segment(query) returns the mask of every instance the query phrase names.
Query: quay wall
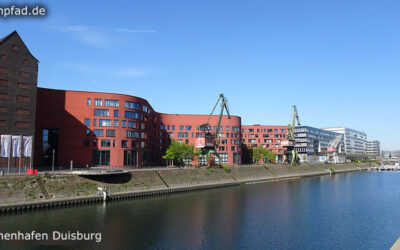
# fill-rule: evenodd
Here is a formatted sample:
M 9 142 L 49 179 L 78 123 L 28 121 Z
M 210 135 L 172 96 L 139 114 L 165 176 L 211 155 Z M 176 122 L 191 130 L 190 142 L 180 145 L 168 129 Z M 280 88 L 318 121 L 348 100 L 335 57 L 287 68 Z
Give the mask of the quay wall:
M 265 181 L 274 181 L 295 178 L 324 175 L 329 175 L 331 167 L 337 173 L 367 170 L 371 166 L 367 163 L 357 163 L 359 164 L 315 165 L 307 165 L 293 166 L 273 164 L 267 165 L 253 165 L 233 166 L 228 169 L 218 168 L 211 169 L 203 168 L 173 169 L 156 169 L 140 170 L 120 175 L 98 176 L 88 176 L 84 177 L 65 174 L 42 174 L 35 176 L 28 175 L 0 177 L 0 213 L 4 213 L 44 207 L 51 207 L 84 203 L 88 202 L 101 201 L 102 197 L 98 193 L 98 187 L 106 187 L 110 193 L 109 200 L 118 199 L 149 196 L 222 187 L 243 184 L 248 182 Z

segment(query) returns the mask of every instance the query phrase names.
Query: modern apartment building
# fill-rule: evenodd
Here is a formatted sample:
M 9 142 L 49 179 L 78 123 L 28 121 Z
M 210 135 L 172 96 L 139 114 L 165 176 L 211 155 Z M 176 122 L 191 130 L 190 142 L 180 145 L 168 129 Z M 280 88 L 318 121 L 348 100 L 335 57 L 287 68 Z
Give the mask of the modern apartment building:
M 72 160 L 74 165 L 85 166 L 138 167 L 163 165 L 162 157 L 171 139 L 179 142 L 195 145 L 195 139 L 202 136 L 202 131 L 198 131 L 196 127 L 206 122 L 208 115 L 163 114 L 156 112 L 147 100 L 137 97 L 119 94 L 61 90 L 38 88 L 36 129 L 35 158 L 35 166 L 50 166 L 54 155 L 56 166 L 68 166 Z M 222 120 L 220 134 L 221 139 L 218 149 L 223 164 L 241 164 L 240 150 L 241 142 L 241 118 L 233 115 L 230 120 L 225 116 Z M 217 124 L 217 116 L 212 116 L 209 122 L 213 127 Z
M 378 140 L 375 140 L 371 141 L 367 141 L 366 144 L 366 153 L 370 159 L 376 159 L 376 157 L 380 156 L 380 142 Z
M 295 128 L 295 138 L 296 142 L 295 149 L 298 153 L 301 161 L 304 162 L 325 162 L 327 159 L 327 149 L 328 143 L 334 139 L 339 133 L 334 132 L 308 126 L 299 126 Z M 344 153 L 344 138 L 342 137 L 341 141 L 338 146 L 338 154 Z
M 38 73 L 38 65 L 39 61 L 32 55 L 21 38 L 16 31 L 14 31 L 0 40 L 0 135 L 32 136 L 35 132 L 35 127 L 36 97 Z M 5 167 L 8 158 L 0 158 L 0 167 Z M 15 167 L 20 164 L 17 164 L 18 158 L 13 158 L 11 161 L 11 167 Z M 22 166 L 26 164 L 22 163 Z
M 343 134 L 344 135 L 345 145 L 344 144 L 345 149 L 345 153 L 348 155 L 364 155 L 366 154 L 366 150 L 367 134 L 363 132 L 357 130 L 344 127 L 330 127 L 328 128 L 322 128 L 325 130 Z
M 277 161 L 279 162 L 283 160 L 283 156 L 285 149 L 281 145 L 281 141 L 286 138 L 287 130 L 287 126 L 283 126 L 265 125 L 256 124 L 254 125 L 242 125 L 242 143 L 249 148 L 261 146 L 272 151 L 274 151 L 277 155 Z
M 204 132 L 197 129 L 197 126 L 205 123 L 209 116 L 205 115 L 177 114 L 160 114 L 161 118 L 161 134 L 163 135 L 161 139 L 163 150 L 168 146 L 167 142 L 172 139 L 178 142 L 194 145 L 196 145 L 196 138 L 204 137 Z M 227 116 L 223 116 L 219 132 L 220 142 L 217 151 L 219 154 L 221 160 L 221 164 L 241 164 L 241 118 L 238 116 L 232 116 L 229 120 Z M 212 116 L 209 122 L 213 131 L 216 131 L 218 116 Z M 203 158 L 198 159 L 200 164 L 206 164 L 206 159 Z M 216 163 L 219 163 L 219 159 L 216 157 Z

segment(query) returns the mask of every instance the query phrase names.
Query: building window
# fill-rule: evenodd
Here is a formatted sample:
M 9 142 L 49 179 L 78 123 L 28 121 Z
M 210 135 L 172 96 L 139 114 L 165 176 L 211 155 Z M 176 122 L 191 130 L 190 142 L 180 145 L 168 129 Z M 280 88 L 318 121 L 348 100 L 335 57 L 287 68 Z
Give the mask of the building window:
M 18 82 L 17 85 L 18 88 L 29 89 L 30 89 L 30 85 L 26 83 Z
M 84 139 L 83 142 L 83 147 L 89 147 L 90 144 L 89 139 Z
M 215 157 L 215 163 L 220 163 L 219 160 L 221 160 L 221 163 L 224 164 L 228 163 L 228 154 L 226 153 L 221 153 L 223 154 L 219 154 L 219 158 L 217 157 Z
M 165 125 L 160 125 L 160 129 L 162 130 L 165 130 Z
M 87 98 L 87 106 L 90 106 L 91 104 L 91 98 Z
M 136 128 L 136 122 L 134 121 L 128 121 L 128 128 Z
M 92 141 L 92 145 L 93 147 L 97 147 L 97 140 L 95 139 L 93 140 Z
M 30 97 L 22 96 L 17 96 L 17 101 L 24 102 L 30 102 Z
M 127 130 L 126 133 L 126 137 L 129 138 L 139 138 L 139 132 L 135 131 L 133 131 Z
M 101 147 L 110 147 L 111 145 L 110 140 L 101 140 Z
M 8 72 L 7 68 L 0 67 L 0 73 L 7 73 Z
M 121 147 L 123 148 L 127 148 L 128 146 L 128 140 L 121 140 Z
M 115 130 L 113 129 L 107 129 L 106 132 L 106 137 L 115 137 Z
M 99 137 L 103 137 L 104 135 L 104 130 L 102 129 L 94 129 L 93 132 L 94 136 Z
M 28 60 L 24 59 L 23 60 L 23 65 L 28 65 Z
M 184 129 L 184 125 L 180 125 L 179 128 L 180 131 L 183 131 Z
M 107 109 L 94 109 L 94 116 L 104 116 L 108 117 L 109 115 L 109 110 Z
M 137 142 L 136 141 L 132 141 L 131 143 L 132 147 L 133 148 L 137 146 Z
M 15 44 L 12 45 L 12 50 L 17 51 L 18 50 L 18 46 Z
M 86 129 L 86 136 L 89 136 L 90 134 L 90 129 Z
M 145 142 L 142 141 L 141 144 L 141 148 L 145 148 L 146 145 Z
M 99 119 L 99 126 L 102 127 L 110 127 L 111 125 L 111 120 L 109 119 Z
M 132 150 L 124 150 L 124 166 L 136 166 L 137 164 L 137 152 Z
M 27 72 L 22 72 L 21 70 L 20 76 L 24 78 L 27 78 L 31 75 Z
M 96 99 L 95 97 L 94 102 L 94 106 L 102 106 L 102 99 Z
M 93 119 L 93 126 L 97 126 L 97 119 Z
M 186 131 L 191 131 L 192 127 L 191 125 L 186 125 Z
M 0 106 L 0 112 L 8 112 L 8 107 L 4 107 Z M 17 112 L 18 114 L 18 110 L 17 108 Z M 28 113 L 29 115 L 29 112 Z
M 171 130 L 174 131 L 175 131 L 175 125 L 171 125 Z
M 138 110 L 139 109 L 139 105 L 138 103 L 125 101 L 125 108 L 134 109 Z
M 90 119 L 89 118 L 85 118 L 84 121 L 84 125 L 88 127 L 90 126 Z
M 119 110 L 114 110 L 114 117 L 118 117 L 119 115 Z
M 29 125 L 27 122 L 15 122 L 15 126 L 18 127 L 26 128 L 30 126 Z
M 118 127 L 118 120 L 114 120 L 113 122 L 113 126 L 116 127 Z
M 122 128 L 126 128 L 126 120 L 122 120 L 122 125 L 121 123 Z
M 28 115 L 29 115 L 30 111 L 26 109 L 21 108 L 17 108 L 16 111 L 17 114 Z M 7 111 L 8 110 L 4 111 L 7 112 Z
M 92 161 L 94 166 L 106 166 L 110 165 L 110 151 L 108 150 L 93 150 L 93 156 Z
M 119 107 L 119 101 L 117 100 L 105 99 L 104 102 L 104 106 L 109 107 Z
M 234 126 L 233 128 L 232 126 L 232 131 L 240 131 L 240 127 Z
M 178 132 L 177 135 L 178 138 L 183 138 L 188 137 L 188 133 L 186 132 Z
M 3 86 L 7 86 L 8 84 L 8 80 L 2 79 L 0 79 L 0 85 Z
M 125 112 L 125 118 L 138 119 L 139 119 L 139 114 L 138 112 L 126 111 Z

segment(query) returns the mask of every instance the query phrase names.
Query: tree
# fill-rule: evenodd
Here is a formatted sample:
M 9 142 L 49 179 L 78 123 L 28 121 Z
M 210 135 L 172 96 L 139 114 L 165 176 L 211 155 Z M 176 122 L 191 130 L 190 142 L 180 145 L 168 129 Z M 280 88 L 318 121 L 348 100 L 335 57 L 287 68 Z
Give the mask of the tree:
M 252 158 L 255 163 L 258 163 L 261 159 L 265 158 L 262 156 L 266 155 L 266 152 L 265 152 L 263 147 L 260 144 L 260 146 L 249 149 L 252 151 Z
M 194 146 L 192 145 L 188 145 L 183 143 L 179 143 L 173 140 L 172 140 L 169 145 L 164 156 L 163 155 L 163 159 L 168 159 L 173 160 L 173 164 L 175 161 L 177 165 L 182 165 L 184 164 L 183 160 L 186 159 L 193 159 L 194 153 Z
M 271 162 L 275 161 L 276 157 L 276 153 L 265 148 L 260 145 L 258 147 L 252 148 L 250 149 L 252 157 L 252 158 L 256 163 L 260 161 L 261 159 L 265 160 L 265 159 L 270 162 Z
M 268 150 L 266 151 L 268 151 L 267 154 L 267 160 L 270 162 L 274 162 L 276 159 L 276 153 L 272 151 Z

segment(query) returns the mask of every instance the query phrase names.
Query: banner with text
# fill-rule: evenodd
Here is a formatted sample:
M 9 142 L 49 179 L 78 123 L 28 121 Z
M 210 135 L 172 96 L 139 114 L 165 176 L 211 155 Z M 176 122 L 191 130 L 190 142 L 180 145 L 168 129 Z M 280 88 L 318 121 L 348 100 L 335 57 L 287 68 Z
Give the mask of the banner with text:
M 12 139 L 12 157 L 21 157 L 21 136 L 14 136 L 13 134 Z
M 10 157 L 10 151 L 11 139 L 11 135 L 1 135 L 1 150 L 0 157 Z
M 23 155 L 26 157 L 31 157 L 32 153 L 32 136 L 23 136 L 23 144 L 24 148 L 23 151 Z

